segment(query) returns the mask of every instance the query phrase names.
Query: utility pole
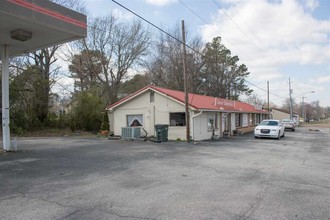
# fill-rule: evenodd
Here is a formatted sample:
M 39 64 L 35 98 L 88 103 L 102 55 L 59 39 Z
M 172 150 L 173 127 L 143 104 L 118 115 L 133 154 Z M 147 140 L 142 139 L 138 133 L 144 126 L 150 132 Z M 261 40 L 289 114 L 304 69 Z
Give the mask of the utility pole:
M 302 114 L 303 122 L 305 122 L 305 116 L 304 103 L 304 98 L 307 98 L 304 96 L 300 97 L 302 98 Z
M 289 99 L 290 103 L 290 119 L 293 120 L 293 112 L 292 99 L 292 95 L 291 82 L 289 77 L 289 93 L 290 101 Z
M 270 111 L 269 96 L 269 81 L 267 81 L 267 103 L 268 115 L 268 119 L 270 119 Z
M 184 84 L 185 102 L 185 110 L 186 128 L 186 142 L 189 143 L 190 141 L 190 124 L 189 107 L 189 103 L 188 88 L 188 84 L 187 79 L 188 79 L 187 75 L 186 64 L 186 44 L 185 31 L 184 20 L 182 20 L 182 30 L 183 48 L 183 66 L 184 80 Z

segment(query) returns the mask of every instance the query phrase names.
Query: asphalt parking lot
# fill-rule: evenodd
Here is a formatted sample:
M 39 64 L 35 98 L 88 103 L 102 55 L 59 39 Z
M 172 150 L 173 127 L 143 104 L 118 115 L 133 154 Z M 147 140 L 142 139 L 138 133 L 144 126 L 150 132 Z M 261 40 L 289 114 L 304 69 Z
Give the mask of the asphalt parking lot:
M 310 131 L 305 128 L 297 128 L 296 132 L 287 131 L 284 138 L 280 140 L 264 139 L 254 139 L 253 134 L 249 134 L 214 142 L 201 142 L 194 144 L 179 142 L 164 142 L 159 144 L 151 142 L 107 140 L 108 139 L 70 137 L 60 138 L 23 138 L 18 140 L 18 153 L 0 153 L 0 219 L 307 219 L 330 219 L 330 138 L 329 129 L 322 131 Z

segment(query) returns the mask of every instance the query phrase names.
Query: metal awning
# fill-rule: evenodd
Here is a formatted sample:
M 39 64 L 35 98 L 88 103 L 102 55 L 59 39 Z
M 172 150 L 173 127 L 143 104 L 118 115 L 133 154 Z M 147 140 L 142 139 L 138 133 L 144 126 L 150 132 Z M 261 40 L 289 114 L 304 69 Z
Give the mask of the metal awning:
M 87 31 L 86 16 L 82 14 L 46 0 L 0 0 L 0 45 L 8 45 L 10 57 L 19 55 L 26 52 L 33 51 L 43 48 L 62 43 L 86 37 Z M 31 38 L 23 41 L 12 38 L 15 33 L 24 40 L 24 35 L 31 35 Z

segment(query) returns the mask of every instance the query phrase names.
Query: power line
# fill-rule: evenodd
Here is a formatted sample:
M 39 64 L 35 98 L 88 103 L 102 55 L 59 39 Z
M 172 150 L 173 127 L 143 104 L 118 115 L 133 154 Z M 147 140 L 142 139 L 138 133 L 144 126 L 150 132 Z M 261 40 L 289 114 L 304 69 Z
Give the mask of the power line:
M 196 16 L 207 25 L 208 23 L 205 19 L 196 12 L 190 7 L 181 0 L 177 0 L 192 13 Z M 231 47 L 233 47 L 237 49 L 241 53 L 248 57 L 250 57 L 243 51 L 242 51 L 238 48 L 233 43 L 223 36 L 221 36 L 221 39 L 228 42 Z
M 121 4 L 114 0 L 112 0 L 113 2 L 126 10 L 133 14 L 147 23 L 160 31 L 170 37 L 177 41 L 183 45 L 184 45 L 196 53 L 204 57 L 204 55 L 190 46 L 186 44 L 179 39 L 175 37 L 159 27 L 148 20 L 144 18 L 138 14 Z
M 182 1 L 180 0 L 178 0 L 179 2 L 189 10 L 191 11 L 189 12 L 191 12 L 206 24 L 207 24 L 207 21 L 203 18 L 191 8 Z
M 209 23 L 197 13 L 191 8 L 181 0 L 178 0 L 181 4 L 189 10 L 196 16 L 206 24 Z M 245 81 L 258 88 L 264 91 L 265 91 L 265 90 L 248 81 L 249 80 L 245 80 Z M 227 41 L 231 44 L 228 40 Z
M 252 38 L 241 28 L 227 12 L 225 9 L 221 8 L 221 6 L 214 0 L 212 0 L 215 5 L 221 10 L 222 10 L 229 20 L 239 29 L 246 38 L 256 46 L 256 48 L 260 49 L 265 50 L 265 48 L 261 48 L 258 44 L 256 44 Z M 286 72 L 283 68 L 279 66 L 275 66 L 276 69 L 280 72 L 284 72 L 284 73 Z M 251 29 L 250 27 L 247 28 Z M 251 31 L 252 33 L 254 32 L 252 31 Z
M 190 11 L 201 20 L 206 24 L 207 24 L 207 21 L 203 18 L 196 12 L 181 0 L 178 0 L 180 3 Z M 217 2 L 213 1 L 221 10 L 223 10 L 226 15 L 235 25 L 241 32 L 247 36 L 245 33 L 234 21 L 225 10 L 221 9 Z M 246 82 L 259 89 L 265 92 L 267 92 L 266 90 L 254 84 L 247 80 L 245 80 Z M 282 97 L 275 94 L 268 92 L 271 94 L 276 97 L 286 99 L 285 97 Z M 251 38 L 250 40 L 257 46 L 252 40 Z M 243 53 L 245 54 L 244 51 Z
M 268 91 L 254 84 L 247 80 L 245 80 L 246 82 L 261 90 L 265 92 L 266 92 Z M 268 93 L 279 98 L 286 99 L 285 97 L 280 96 L 270 92 Z
M 114 0 L 111 1 L 123 8 L 136 16 L 142 20 L 160 31 L 170 37 L 177 41 L 183 45 L 184 45 L 196 53 L 202 56 L 202 57 L 206 57 L 198 51 L 186 44 L 179 39 L 170 34 L 156 25 L 150 21 L 144 18 L 135 12 L 123 5 Z M 182 0 L 179 0 L 180 3 L 186 7 L 194 14 L 198 17 L 199 17 L 203 22 L 208 23 L 192 9 L 181 1 Z M 250 84 L 263 91 L 267 92 L 266 90 L 256 85 L 245 79 L 246 82 Z M 272 93 L 269 93 L 277 97 L 285 99 L 285 98 Z
M 233 24 L 242 32 L 245 37 L 249 40 L 257 47 L 259 46 L 254 42 L 252 38 L 249 37 L 241 27 L 237 24 L 236 23 L 226 11 L 227 10 L 222 9 L 220 5 L 214 0 L 212 0 L 215 5 L 221 10 L 224 12 L 224 13 Z

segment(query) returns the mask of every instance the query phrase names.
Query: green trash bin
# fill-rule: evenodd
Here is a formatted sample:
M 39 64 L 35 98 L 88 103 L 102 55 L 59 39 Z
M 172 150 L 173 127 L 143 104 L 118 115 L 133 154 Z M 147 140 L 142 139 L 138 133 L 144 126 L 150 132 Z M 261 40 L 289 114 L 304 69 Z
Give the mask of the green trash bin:
M 165 124 L 157 124 L 156 123 L 155 128 L 156 133 L 157 141 L 161 142 L 165 142 L 168 141 L 168 129 L 169 125 Z

